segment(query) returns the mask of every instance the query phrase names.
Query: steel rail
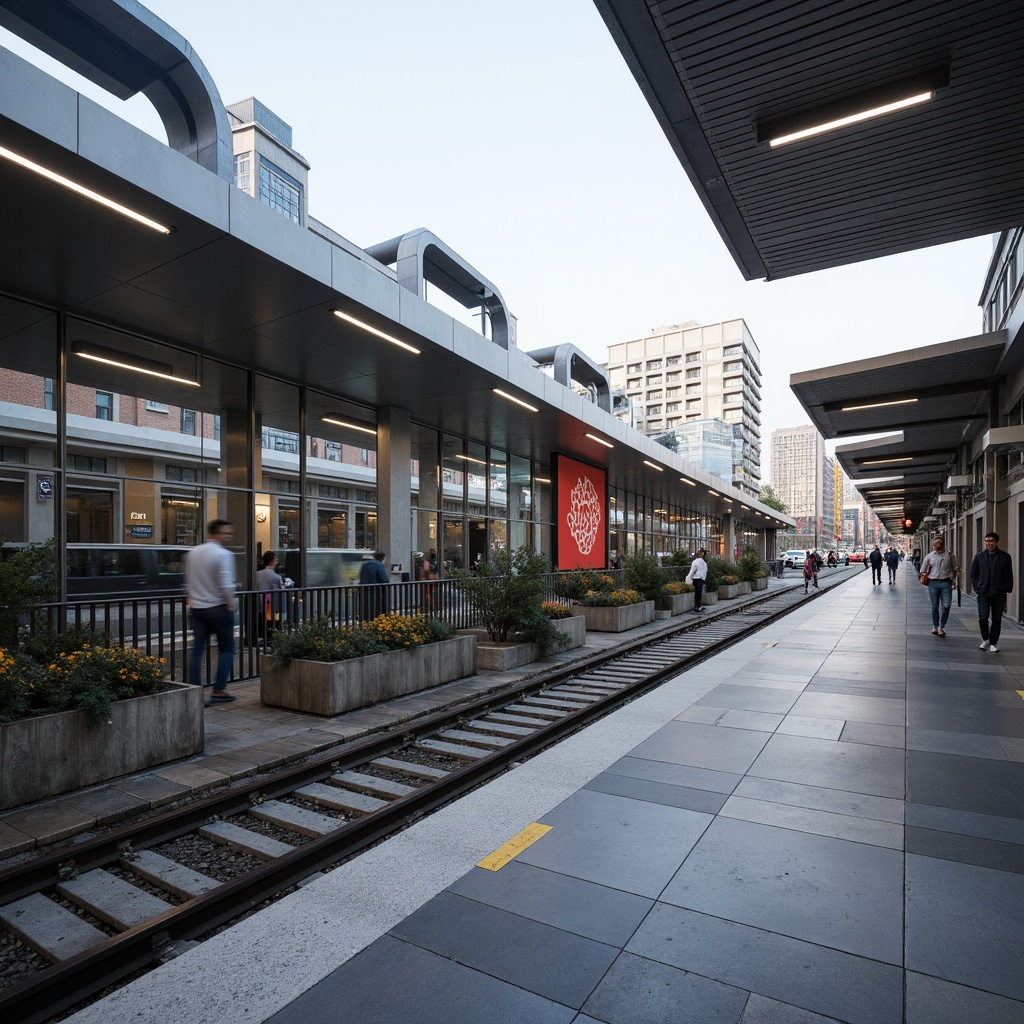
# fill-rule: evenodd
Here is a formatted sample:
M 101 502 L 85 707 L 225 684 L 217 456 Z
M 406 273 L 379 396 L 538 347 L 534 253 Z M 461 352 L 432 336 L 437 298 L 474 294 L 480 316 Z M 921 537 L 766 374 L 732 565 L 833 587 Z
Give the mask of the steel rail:
M 676 675 L 757 632 L 807 603 L 786 601 L 793 589 L 752 600 L 715 618 L 682 624 L 676 629 L 640 639 L 438 713 L 344 749 L 317 755 L 307 762 L 143 822 L 0 873 L 0 904 L 54 885 L 61 865 L 73 860 L 79 872 L 116 863 L 127 843 L 140 850 L 188 833 L 215 816 L 224 817 L 250 809 L 252 795 L 281 796 L 332 772 L 363 763 L 391 750 L 409 733 L 422 738 L 460 719 L 493 711 L 512 701 L 659 644 L 774 601 L 781 605 L 759 621 L 711 642 L 701 650 L 639 677 L 637 681 L 544 725 L 525 737 L 482 757 L 418 790 L 304 845 L 91 949 L 71 957 L 0 993 L 0 1019 L 39 1024 L 153 962 L 170 942 L 196 937 L 236 917 L 327 866 L 349 859 L 402 827 L 503 772 L 511 762 L 530 757 Z M 855 577 L 845 575 L 808 597 L 814 599 L 833 586 Z

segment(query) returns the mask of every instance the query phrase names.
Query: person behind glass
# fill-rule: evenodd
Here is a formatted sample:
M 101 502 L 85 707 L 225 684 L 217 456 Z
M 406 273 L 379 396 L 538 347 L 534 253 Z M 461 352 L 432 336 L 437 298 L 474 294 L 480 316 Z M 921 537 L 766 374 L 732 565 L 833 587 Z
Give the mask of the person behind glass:
M 389 582 L 388 572 L 384 564 L 385 552 L 375 551 L 372 559 L 364 561 L 360 569 L 358 580 L 360 588 L 360 608 L 363 621 L 368 621 L 387 612 L 387 595 L 386 586 Z
M 216 635 L 218 650 L 215 677 L 210 703 L 233 702 L 237 697 L 227 694 L 226 687 L 231 671 L 234 652 L 234 604 L 236 592 L 234 573 L 234 557 L 228 547 L 233 535 L 232 525 L 227 520 L 215 519 L 209 523 L 207 541 L 190 551 L 186 557 L 184 582 L 193 635 L 193 644 L 189 660 L 190 680 L 201 686 L 203 659 L 211 635 Z
M 898 551 L 891 546 L 887 546 L 884 558 L 888 571 L 888 581 L 890 585 L 895 585 L 897 572 L 900 562 L 900 555 Z
M 278 593 L 284 591 L 284 582 L 277 570 L 278 560 L 275 551 L 267 551 L 262 556 L 261 567 L 256 574 L 255 583 L 258 594 L 256 615 L 257 619 L 257 635 L 261 643 L 269 647 L 270 639 L 270 631 L 279 628 L 282 612 L 282 598 Z
M 706 549 L 698 549 L 696 557 L 692 561 L 685 582 L 694 586 L 694 612 L 699 613 L 703 612 L 702 603 L 702 598 L 708 571 L 708 567 L 705 560 Z
M 429 557 L 417 558 L 415 574 L 416 581 L 422 583 L 421 591 L 422 597 L 421 603 L 423 612 L 431 615 L 436 609 L 437 600 L 436 585 L 429 582 L 437 579 L 435 565 Z
M 1001 631 L 1001 623 L 1007 596 L 1013 589 L 1012 559 L 1008 553 L 998 548 L 999 535 L 990 531 L 984 538 L 985 549 L 974 556 L 970 571 L 970 578 L 976 595 L 981 638 L 980 649 L 995 655 Z
M 872 585 L 881 585 L 881 570 L 883 563 L 883 557 L 878 544 L 875 544 L 873 549 L 868 557 L 872 573 Z
M 922 581 L 927 583 L 932 612 L 933 627 L 930 633 L 943 637 L 947 636 L 944 627 L 948 620 L 951 605 L 953 584 L 959 572 L 952 554 L 946 551 L 943 537 L 936 537 L 933 542 L 931 551 L 923 559 L 920 570 Z

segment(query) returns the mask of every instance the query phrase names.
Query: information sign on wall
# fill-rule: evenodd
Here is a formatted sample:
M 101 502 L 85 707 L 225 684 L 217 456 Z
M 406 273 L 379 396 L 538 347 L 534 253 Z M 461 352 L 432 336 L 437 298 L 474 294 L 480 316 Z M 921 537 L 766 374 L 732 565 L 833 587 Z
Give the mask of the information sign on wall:
M 558 569 L 602 568 L 607 566 L 607 471 L 583 463 L 563 455 L 555 455 L 555 473 L 556 561 Z

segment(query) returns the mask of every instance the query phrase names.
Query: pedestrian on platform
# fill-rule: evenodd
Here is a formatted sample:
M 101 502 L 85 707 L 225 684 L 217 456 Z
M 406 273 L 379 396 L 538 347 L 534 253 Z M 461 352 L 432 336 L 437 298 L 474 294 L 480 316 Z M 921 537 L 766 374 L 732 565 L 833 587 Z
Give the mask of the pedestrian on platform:
M 280 628 L 282 615 L 282 593 L 285 587 L 284 580 L 278 572 L 278 559 L 274 551 L 267 551 L 262 555 L 261 568 L 256 572 L 255 582 L 257 593 L 257 606 L 256 611 L 258 644 L 269 648 L 272 638 L 272 631 Z
M 1012 559 L 1008 553 L 998 548 L 999 534 L 990 531 L 984 538 L 985 549 L 974 556 L 970 571 L 971 582 L 976 595 L 981 637 L 980 649 L 995 655 L 1001 631 L 1001 623 L 1007 596 L 1013 589 Z
M 184 582 L 193 635 L 193 643 L 189 663 L 190 680 L 197 685 L 202 685 L 203 658 L 211 635 L 216 635 L 218 650 L 215 678 L 209 703 L 223 703 L 234 701 L 236 697 L 227 693 L 226 686 L 231 673 L 234 651 L 234 604 L 236 593 L 233 555 L 228 548 L 233 536 L 231 522 L 216 518 L 209 523 L 207 541 L 192 550 L 186 557 Z
M 706 549 L 698 549 L 697 555 L 691 563 L 685 582 L 694 586 L 694 612 L 699 613 L 703 612 L 702 603 L 702 598 L 708 571 L 708 566 L 705 560 Z
M 944 627 L 947 622 L 951 606 L 953 585 L 959 573 L 955 559 L 951 552 L 946 551 L 943 537 L 936 537 L 933 542 L 931 551 L 924 558 L 921 564 L 921 582 L 927 585 L 931 604 L 933 626 L 931 634 L 946 637 Z
M 896 585 L 897 570 L 900 563 L 900 555 L 898 551 L 890 545 L 887 548 L 884 558 L 888 571 L 889 585 Z
M 384 563 L 386 555 L 384 551 L 375 551 L 372 558 L 364 562 L 360 569 L 358 580 L 360 588 L 360 605 L 363 621 L 369 621 L 387 612 L 387 595 L 386 586 L 390 580 Z
M 875 544 L 873 549 L 868 558 L 872 573 L 872 585 L 881 585 L 881 570 L 883 562 L 883 557 L 878 544 Z

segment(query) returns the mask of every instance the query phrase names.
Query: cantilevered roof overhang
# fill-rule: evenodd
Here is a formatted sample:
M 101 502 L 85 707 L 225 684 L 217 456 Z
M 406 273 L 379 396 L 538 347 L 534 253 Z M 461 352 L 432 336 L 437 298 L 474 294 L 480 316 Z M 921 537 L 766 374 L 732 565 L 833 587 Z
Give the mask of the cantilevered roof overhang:
M 685 171 L 746 279 L 784 277 L 997 231 L 1024 223 L 1024 5 L 1017 0 L 869 0 L 801 0 L 785 4 L 749 0 L 727 3 L 695 3 L 688 0 L 594 0 Z M 768 138 L 789 130 L 829 121 L 926 88 L 936 88 L 930 101 L 773 148 Z
M 0 289 L 73 314 L 88 342 L 110 346 L 102 325 L 122 328 L 143 355 L 149 338 L 256 371 L 271 381 L 288 382 L 374 410 L 395 405 L 414 419 L 542 463 L 557 451 L 608 469 L 615 483 L 658 500 L 714 515 L 733 514 L 770 528 L 792 526 L 792 520 L 755 503 L 543 374 L 516 348 L 503 349 L 399 285 L 394 272 L 332 232 L 307 230 L 258 202 L 216 174 L 138 130 L 16 56 L 0 49 L 0 147 L 172 228 L 169 234 L 138 224 L 0 155 L 0 192 L 6 199 L 0 223 Z M 11 361 L 24 360 L 30 373 L 36 333 L 21 306 L 0 297 L 0 341 Z M 217 387 L 175 392 L 176 384 L 153 380 L 152 399 L 199 410 L 219 399 Z M 336 310 L 419 350 L 416 355 L 332 314 Z M 536 407 L 533 413 L 493 393 L 496 386 Z M 107 367 L 105 386 L 138 386 Z
M 901 520 L 909 518 L 916 526 L 930 506 L 932 497 L 941 491 L 958 446 L 971 438 L 988 424 L 994 392 L 1002 375 L 1007 342 L 1005 330 L 791 375 L 791 387 L 820 433 L 827 439 L 885 435 L 837 446 L 836 455 L 842 467 L 891 532 L 902 532 Z

